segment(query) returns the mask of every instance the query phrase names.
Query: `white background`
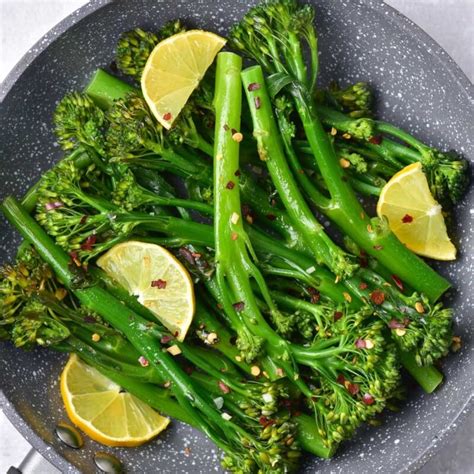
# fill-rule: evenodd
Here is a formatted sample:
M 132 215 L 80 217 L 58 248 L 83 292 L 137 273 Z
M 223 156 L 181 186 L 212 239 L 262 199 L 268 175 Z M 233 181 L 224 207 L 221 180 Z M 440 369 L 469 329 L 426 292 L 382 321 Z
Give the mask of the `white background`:
M 474 0 L 386 0 L 386 2 L 399 10 L 428 32 L 458 63 L 472 81 L 474 76 Z M 44 34 L 63 18 L 87 2 L 83 0 L 0 0 L 0 82 L 25 52 Z M 29 450 L 29 445 L 0 412 L 0 474 L 6 472 L 11 465 L 18 465 Z M 42 466 L 34 470 L 35 474 L 51 474 L 58 471 Z M 439 470 L 439 465 L 436 471 L 448 474 L 462 471 L 447 469 Z M 468 474 L 465 470 L 462 474 Z

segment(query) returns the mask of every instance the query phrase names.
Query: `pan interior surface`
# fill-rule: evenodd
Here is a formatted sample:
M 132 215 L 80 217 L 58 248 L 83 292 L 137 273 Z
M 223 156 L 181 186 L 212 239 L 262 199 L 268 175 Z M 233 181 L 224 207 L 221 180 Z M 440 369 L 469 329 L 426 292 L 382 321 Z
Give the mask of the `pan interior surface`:
M 349 82 L 367 81 L 377 89 L 378 114 L 431 144 L 444 149 L 454 149 L 472 159 L 474 150 L 469 140 L 474 120 L 466 79 L 446 54 L 421 31 L 381 2 L 358 0 L 314 0 L 320 47 L 321 85 L 336 79 L 343 85 Z M 108 66 L 113 61 L 115 44 L 120 33 L 136 26 L 155 30 L 170 19 L 181 18 L 186 24 L 223 34 L 256 2 L 222 0 L 215 2 L 129 0 L 125 2 L 108 2 L 78 22 L 75 14 L 67 20 L 72 25 L 56 38 L 54 32 L 48 37 L 51 42 L 24 70 L 4 98 L 0 114 L 0 145 L 2 156 L 0 171 L 1 197 L 11 194 L 21 196 L 32 183 L 62 155 L 51 132 L 51 118 L 55 105 L 66 92 L 83 89 L 96 68 Z M 382 426 L 364 428 L 329 461 L 307 458 L 303 472 L 396 472 L 415 469 L 434 450 L 429 449 L 464 409 L 472 393 L 473 363 L 468 349 L 471 338 L 469 298 L 472 293 L 472 265 L 468 257 L 472 250 L 470 204 L 473 189 L 457 209 L 457 242 L 462 252 L 458 261 L 441 265 L 441 273 L 451 280 L 455 289 L 448 298 L 455 309 L 456 332 L 464 342 L 463 350 L 443 361 L 446 383 L 434 395 L 425 395 L 415 386 L 409 386 L 407 401 L 400 413 L 386 413 Z M 46 351 L 24 352 L 0 343 L 1 399 L 4 409 L 27 439 L 63 472 L 91 472 L 93 468 L 92 455 L 103 448 L 89 439 L 81 450 L 66 449 L 54 436 L 54 424 L 67 418 L 59 394 L 58 379 L 65 357 Z M 120 457 L 129 473 L 173 472 L 202 473 L 218 470 L 218 450 L 203 436 L 178 422 L 146 446 L 132 449 L 104 448 Z M 19 238 L 2 218 L 0 225 L 0 262 L 13 258 Z

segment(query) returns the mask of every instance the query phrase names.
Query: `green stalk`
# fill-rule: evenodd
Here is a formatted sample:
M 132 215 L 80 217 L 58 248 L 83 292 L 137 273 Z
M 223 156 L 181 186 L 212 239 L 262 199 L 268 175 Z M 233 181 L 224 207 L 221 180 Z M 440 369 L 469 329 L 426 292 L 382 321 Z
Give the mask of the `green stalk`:
M 219 447 L 226 451 L 231 449 L 227 441 L 232 444 L 234 440 L 231 434 L 242 430 L 231 422 L 223 419 L 211 404 L 200 394 L 196 390 L 185 373 L 170 354 L 162 348 L 159 341 L 154 335 L 147 332 L 147 321 L 126 307 L 118 300 L 98 286 L 91 286 L 78 288 L 78 281 L 69 264 L 69 259 L 62 249 L 56 246 L 46 233 L 22 207 L 12 197 L 8 197 L 1 206 L 6 217 L 19 231 L 22 235 L 34 245 L 39 254 L 51 267 L 59 279 L 67 288 L 72 290 L 81 303 L 97 313 L 116 329 L 122 332 L 132 344 L 166 380 L 172 380 L 171 389 L 178 402 L 186 411 L 195 424 Z
M 322 225 L 315 219 L 314 215 L 301 194 L 286 160 L 279 132 L 273 116 L 271 102 L 267 92 L 263 73 L 260 66 L 254 66 L 243 71 L 242 77 L 254 126 L 254 135 L 257 141 L 260 158 L 266 163 L 274 184 L 294 226 L 312 252 L 318 264 L 324 264 L 340 277 L 350 276 L 356 266 L 351 264 L 347 256 L 326 234 Z M 256 90 L 249 89 L 250 84 L 259 84 L 260 88 Z
M 291 360 L 287 342 L 278 336 L 269 325 L 261 313 L 251 287 L 250 279 L 254 279 L 271 311 L 277 311 L 271 299 L 263 277 L 249 256 L 249 252 L 253 252 L 248 236 L 245 231 L 240 216 L 241 207 L 238 186 L 234 186 L 236 178 L 235 171 L 239 169 L 239 144 L 234 140 L 230 129 L 240 130 L 241 84 L 240 77 L 242 58 L 232 53 L 219 53 L 217 60 L 215 99 L 216 120 L 214 162 L 214 214 L 216 277 L 221 293 L 223 307 L 227 314 L 236 314 L 234 303 L 244 304 L 238 315 L 253 334 L 264 341 L 266 351 L 272 358 L 279 359 L 284 370 L 306 396 L 310 396 L 311 392 L 299 378 L 296 368 Z
M 125 97 L 129 93 L 136 90 L 134 87 L 113 76 L 101 69 L 98 69 L 93 76 L 85 90 L 85 91 L 98 106 L 105 110 L 110 108 L 115 100 Z
M 399 356 L 403 366 L 412 377 L 413 377 L 426 393 L 431 393 L 443 382 L 443 374 L 434 366 L 419 366 L 417 363 L 413 354 L 399 350 Z
M 363 249 L 379 261 L 393 273 L 418 291 L 426 295 L 431 301 L 435 301 L 450 287 L 450 283 L 439 275 L 420 258 L 415 255 L 402 244 L 389 229 L 387 223 L 369 218 L 358 201 L 355 194 L 349 184 L 344 179 L 343 171 L 339 164 L 333 146 L 319 120 L 310 99 L 298 89 L 294 91 L 296 106 L 312 150 L 329 191 L 333 205 L 330 209 L 320 209 L 332 220 Z

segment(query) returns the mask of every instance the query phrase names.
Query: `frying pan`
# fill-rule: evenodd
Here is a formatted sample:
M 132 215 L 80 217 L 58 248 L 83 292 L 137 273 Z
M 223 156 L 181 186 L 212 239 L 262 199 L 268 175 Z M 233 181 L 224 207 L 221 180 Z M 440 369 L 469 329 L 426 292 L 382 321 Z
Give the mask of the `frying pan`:
M 196 27 L 207 28 L 222 34 L 256 2 L 252 0 L 127 0 L 117 1 L 97 0 L 78 10 L 50 31 L 20 62 L 5 80 L 0 91 L 0 147 L 2 155 L 0 173 L 1 195 L 13 194 L 20 196 L 61 154 L 51 132 L 51 116 L 56 103 L 67 91 L 82 89 L 95 69 L 109 64 L 113 58 L 116 41 L 120 33 L 138 25 L 155 29 L 168 20 L 178 17 Z M 455 149 L 473 159 L 474 149 L 470 140 L 474 121 L 472 86 L 450 57 L 429 37 L 415 25 L 379 0 L 315 0 L 321 51 L 321 83 L 325 84 L 334 79 L 344 82 L 370 81 L 378 92 L 378 112 L 385 118 L 412 132 L 425 141 L 444 149 Z M 410 387 L 408 400 L 399 413 L 386 415 L 383 426 L 361 429 L 353 440 L 345 444 L 335 458 L 329 461 L 307 458 L 303 472 L 351 472 L 360 473 L 413 471 L 433 455 L 449 428 L 462 421 L 462 414 L 469 411 L 473 388 L 474 363 L 471 354 L 472 277 L 472 240 L 470 236 L 472 217 L 468 205 L 472 200 L 472 192 L 458 208 L 456 233 L 462 251 L 458 261 L 442 265 L 441 271 L 455 286 L 448 299 L 455 309 L 456 332 L 463 338 L 463 349 L 443 362 L 446 383 L 430 397 L 414 386 Z M 73 450 L 60 444 L 53 433 L 54 425 L 65 418 L 59 394 L 58 377 L 65 357 L 47 351 L 23 352 L 5 344 L 0 344 L 0 405 L 16 427 L 36 449 L 63 472 L 93 472 L 92 454 L 102 448 L 89 439 L 81 450 Z M 175 423 L 164 435 L 144 447 L 129 449 L 111 449 L 124 463 L 128 472 L 139 473 L 213 472 L 218 469 L 218 453 L 215 447 L 200 434 L 181 424 Z M 2 219 L 0 226 L 0 262 L 13 257 L 19 238 Z M 192 448 L 190 455 L 185 456 L 184 447 Z

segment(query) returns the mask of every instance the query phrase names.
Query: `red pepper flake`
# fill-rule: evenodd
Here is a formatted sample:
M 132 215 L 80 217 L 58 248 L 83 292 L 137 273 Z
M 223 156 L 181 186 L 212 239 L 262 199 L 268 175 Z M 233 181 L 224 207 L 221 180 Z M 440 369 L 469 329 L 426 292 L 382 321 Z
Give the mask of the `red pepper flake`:
M 169 112 L 168 112 L 163 115 L 163 119 L 166 121 L 170 121 L 172 118 L 172 114 Z
M 368 142 L 375 145 L 379 145 L 381 144 L 383 139 L 382 135 L 376 135 L 378 136 L 373 136 L 369 138 Z
M 229 181 L 226 185 L 226 188 L 230 190 L 231 190 L 235 187 L 235 183 L 233 181 Z
M 90 251 L 93 249 L 93 245 L 95 244 L 97 239 L 96 235 L 92 235 L 88 236 L 84 243 L 81 244 L 81 249 L 85 251 Z
M 190 375 L 194 372 L 194 368 L 191 366 L 186 366 L 185 365 L 184 370 L 186 373 L 186 374 Z
M 167 281 L 160 279 L 156 280 L 151 281 L 151 287 L 159 289 L 165 289 L 167 285 Z
M 378 251 L 379 251 L 383 249 L 383 246 L 381 245 L 377 245 L 373 246 L 374 249 Z
M 254 100 L 255 107 L 256 109 L 260 109 L 261 105 L 261 99 L 259 97 L 255 97 Z
M 404 329 L 406 326 L 405 321 L 402 322 L 395 319 L 393 319 L 389 321 L 388 326 L 391 329 Z
M 202 254 L 195 252 L 192 253 L 193 258 L 196 258 L 194 259 L 199 260 L 202 256 Z
M 44 206 L 46 211 L 50 211 L 64 206 L 64 205 L 62 202 L 58 201 L 54 202 L 50 202 L 45 204 L 45 206 Z
M 237 232 L 233 232 L 231 235 L 231 240 L 234 241 L 238 239 L 238 234 Z
M 266 218 L 271 221 L 275 221 L 276 220 L 276 216 L 273 214 L 268 214 L 267 213 Z
M 368 287 L 367 283 L 363 282 L 362 281 L 359 285 L 359 289 L 362 290 L 366 290 Z
M 166 335 L 162 337 L 160 341 L 162 344 L 166 344 L 173 340 L 173 337 L 169 335 Z
M 311 303 L 313 304 L 317 304 L 320 300 L 320 292 L 313 287 L 308 287 L 308 293 L 310 294 L 311 298 Z
M 334 321 L 337 321 L 342 318 L 343 314 L 341 311 L 335 311 L 334 314 Z
M 409 215 L 410 214 L 405 214 L 405 216 L 401 219 L 403 223 L 411 223 L 413 220 L 413 216 Z
M 375 399 L 374 398 L 371 394 L 367 393 L 365 393 L 362 398 L 363 403 L 367 405 L 371 405 L 375 403 Z
M 241 171 L 238 169 L 237 169 L 234 174 L 236 177 L 240 177 L 241 175 Z
M 83 215 L 80 220 L 80 224 L 82 225 L 86 223 L 89 217 L 88 215 Z
M 244 310 L 245 306 L 245 303 L 242 301 L 238 302 L 233 304 L 233 308 L 234 308 L 236 312 L 240 312 Z
M 377 305 L 381 305 L 385 300 L 385 294 L 383 291 L 379 290 L 374 290 L 370 295 L 370 297 L 373 303 Z
M 352 383 L 348 383 L 347 385 L 347 389 L 352 396 L 356 395 L 359 391 L 360 389 L 358 384 Z
M 261 87 L 262 86 L 258 83 L 250 83 L 247 88 L 249 90 L 247 91 L 252 91 L 259 90 Z
M 181 247 L 179 250 L 179 253 L 189 264 L 194 265 L 196 264 L 193 254 L 190 250 L 185 247 Z
M 77 267 L 81 267 L 81 263 L 79 259 L 77 251 L 73 251 L 69 253 L 69 255 L 71 259 L 71 263 L 74 263 Z
M 357 339 L 355 342 L 355 346 L 360 349 L 366 348 L 366 341 L 362 339 Z
M 346 384 L 345 383 L 345 376 L 344 378 L 343 374 L 339 374 L 336 380 L 336 382 L 342 385 Z
M 191 453 L 191 449 L 190 447 L 186 447 L 185 446 L 184 451 L 185 456 L 189 456 Z
M 404 291 L 404 287 L 403 283 L 399 277 L 397 275 L 393 274 L 392 273 L 391 277 L 393 281 L 394 281 L 396 285 L 400 290 L 400 291 Z
M 361 251 L 359 257 L 359 264 L 361 268 L 366 268 L 368 265 L 368 256 L 366 252 L 365 251 Z
M 218 381 L 218 386 L 221 391 L 225 394 L 231 393 L 229 392 L 231 391 L 230 389 L 224 382 L 220 381 Z
M 140 356 L 138 360 L 138 361 L 142 367 L 147 367 L 149 365 L 149 361 L 145 358 L 146 357 Z

